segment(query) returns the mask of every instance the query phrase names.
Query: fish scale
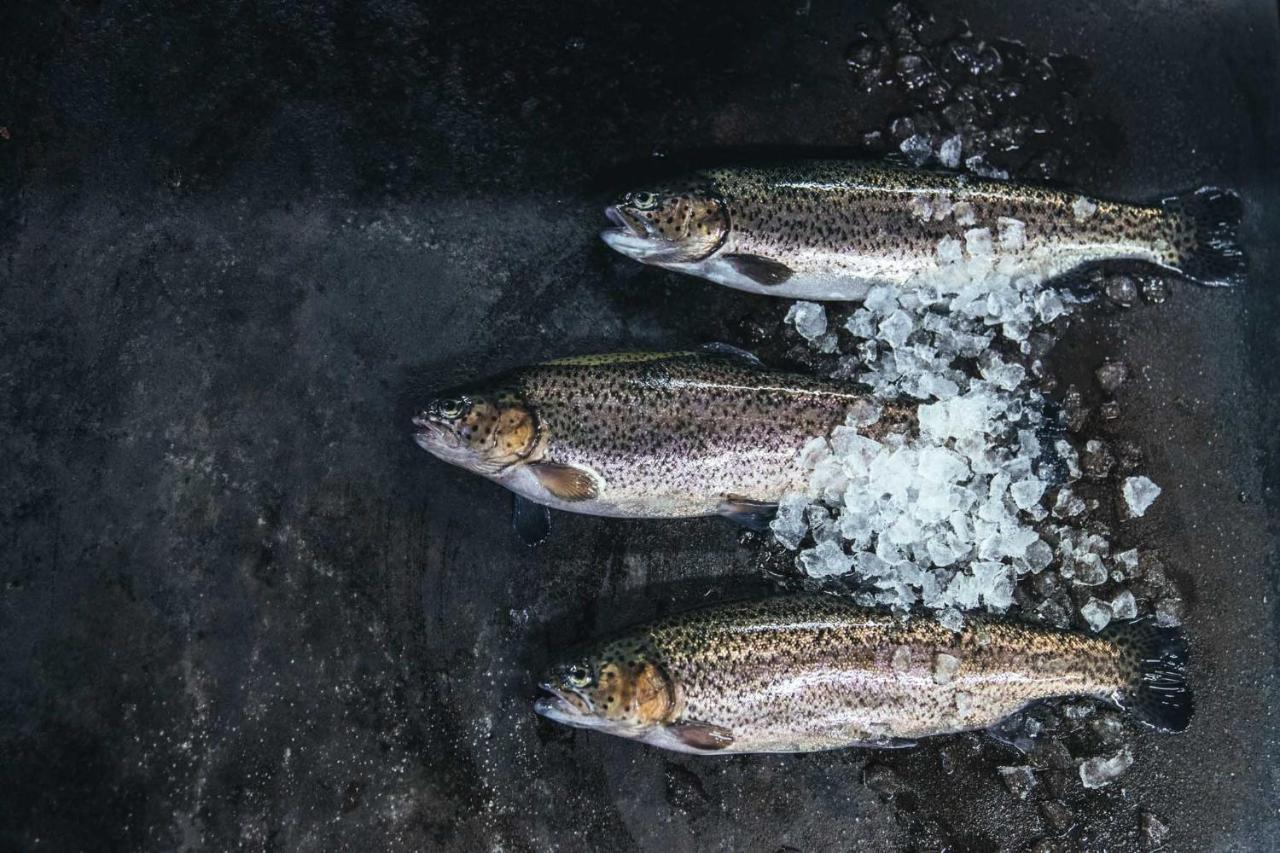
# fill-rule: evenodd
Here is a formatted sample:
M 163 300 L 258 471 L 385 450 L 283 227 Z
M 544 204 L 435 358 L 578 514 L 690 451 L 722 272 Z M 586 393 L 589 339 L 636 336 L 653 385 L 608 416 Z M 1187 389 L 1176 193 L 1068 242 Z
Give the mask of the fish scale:
M 632 360 L 576 362 L 566 361 L 525 368 L 512 377 L 522 399 L 534 411 L 546 437 L 537 457 L 595 472 L 602 483 L 596 509 L 608 509 L 604 514 L 686 516 L 712 514 L 727 494 L 774 502 L 786 492 L 805 490 L 806 472 L 797 463 L 797 453 L 810 438 L 826 435 L 844 421 L 851 405 L 867 398 L 851 388 L 815 378 L 772 371 L 698 353 L 677 353 L 647 361 Z M 867 433 L 880 437 L 895 420 L 891 417 Z
M 1112 696 L 1125 685 L 1120 649 L 1100 639 L 1005 624 L 977 624 L 955 633 L 933 620 L 910 620 L 866 611 L 846 601 L 827 596 L 775 599 L 729 606 L 659 623 L 645 637 L 677 688 L 673 715 L 708 722 L 733 732 L 735 751 L 808 751 L 991 726 L 1033 700 L 1065 695 Z M 961 664 L 950 680 L 939 684 L 934 675 L 938 654 L 952 654 Z M 911 663 L 905 671 L 893 667 L 893 655 L 907 648 Z
M 801 299 L 858 300 L 877 284 L 895 287 L 947 279 L 949 264 L 940 262 L 938 246 L 945 239 L 964 240 L 967 232 L 983 228 L 995 236 L 1003 224 L 1015 221 L 1024 226 L 1023 240 L 993 246 L 1009 273 L 1043 282 L 1099 260 L 1123 259 L 1147 262 L 1207 284 L 1235 284 L 1245 275 L 1245 260 L 1235 240 L 1241 213 L 1239 199 L 1230 192 L 1209 188 L 1154 204 L 1134 204 L 1090 198 L 1068 191 L 953 174 L 906 170 L 883 165 L 838 161 L 809 161 L 792 165 L 712 169 L 699 172 L 671 189 L 629 194 L 605 212 L 617 227 L 601 233 L 607 244 L 636 260 L 701 277 L 747 291 Z
M 1182 731 L 1190 722 L 1193 702 L 1186 681 L 1187 646 L 1180 632 L 1138 622 L 1116 625 L 1096 636 L 1010 622 L 970 620 L 962 631 L 952 631 L 933 618 L 890 614 L 866 609 L 843 597 L 800 595 L 711 606 L 670 617 L 586 649 L 551 667 L 541 685 L 550 695 L 539 699 L 534 709 L 557 722 L 618 735 L 673 750 L 698 753 L 801 752 L 856 746 L 892 746 L 920 737 L 991 727 L 1032 702 L 1057 697 L 1082 696 L 1115 701 L 1148 725 L 1166 731 Z

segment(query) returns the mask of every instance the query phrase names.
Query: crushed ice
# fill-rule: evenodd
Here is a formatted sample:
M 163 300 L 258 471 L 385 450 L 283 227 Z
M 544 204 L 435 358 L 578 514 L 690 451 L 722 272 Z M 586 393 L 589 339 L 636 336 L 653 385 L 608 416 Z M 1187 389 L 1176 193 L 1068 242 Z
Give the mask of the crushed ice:
M 993 229 L 976 226 L 973 208 L 945 193 L 921 194 L 913 203 L 913 212 L 924 219 L 950 217 L 961 227 L 962 239 L 944 237 L 937 246 L 937 269 L 900 287 L 875 286 L 841 324 L 816 303 L 795 302 L 786 317 L 815 350 L 840 353 L 835 376 L 869 386 L 877 400 L 914 400 L 918 429 L 870 431 L 884 412 L 872 402 L 857 409 L 828 436 L 810 441 L 799 457 L 809 476 L 807 493 L 786 496 L 771 527 L 778 541 L 797 554 L 797 565 L 809 578 L 851 577 L 860 603 L 905 611 L 922 604 L 950 628 L 960 629 L 967 611 L 1004 612 L 1013 602 L 1018 581 L 1050 571 L 1064 587 L 1096 587 L 1126 575 L 1125 556 L 1112 557 L 1108 539 L 1077 527 L 1089 506 L 1070 486 L 1115 464 L 1105 447 L 1089 445 L 1083 459 L 1068 440 L 1053 437 L 1039 382 L 1042 369 L 1037 357 L 1048 338 L 1049 325 L 1075 308 L 1076 298 L 1041 284 L 1042 278 L 1022 255 L 1026 227 L 1016 219 L 1000 218 Z M 1110 601 L 1090 596 L 1075 620 L 1097 631 L 1114 619 L 1134 619 L 1137 601 L 1123 591 Z M 1131 516 L 1144 513 L 1160 490 L 1146 476 L 1125 479 L 1122 491 Z M 1056 600 L 1037 609 L 1046 621 L 1071 624 L 1071 602 L 1058 586 Z M 1119 368 L 1109 364 L 1102 377 L 1112 389 L 1124 380 Z M 1173 623 L 1181 618 L 1180 602 L 1165 607 L 1164 620 Z M 1090 213 L 1087 200 L 1077 199 L 1076 214 Z M 836 342 L 847 331 L 853 342 Z

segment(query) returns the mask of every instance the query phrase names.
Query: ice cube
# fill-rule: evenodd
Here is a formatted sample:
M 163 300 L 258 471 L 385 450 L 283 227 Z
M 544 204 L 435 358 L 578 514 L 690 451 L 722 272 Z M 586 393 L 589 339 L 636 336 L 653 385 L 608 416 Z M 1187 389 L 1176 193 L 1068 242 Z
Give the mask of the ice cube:
M 864 398 L 855 401 L 849 406 L 845 422 L 847 426 L 863 428 L 876 423 L 882 414 L 881 406 L 875 401 Z
M 921 134 L 915 134 L 908 137 L 901 142 L 899 148 L 913 166 L 918 167 L 923 166 L 933 155 L 932 147 L 928 136 Z
M 799 452 L 799 464 L 807 470 L 813 470 L 823 461 L 831 456 L 831 450 L 830 446 L 825 438 L 820 437 L 811 439 Z
M 1077 196 L 1072 204 L 1072 211 L 1076 220 L 1082 221 L 1094 215 L 1098 209 L 1096 203 L 1083 196 Z
M 960 667 L 960 661 L 957 657 L 940 651 L 934 657 L 932 669 L 932 680 L 938 684 L 950 684 Z
M 1161 492 L 1161 488 L 1146 476 L 1133 476 L 1125 479 L 1122 485 L 1122 494 L 1131 517 L 1140 517 L 1144 515 Z
M 911 666 L 911 650 L 909 646 L 905 645 L 900 645 L 895 650 L 891 658 L 891 665 L 894 671 L 901 673 L 907 672 Z
M 1099 386 L 1108 393 L 1114 393 L 1126 381 L 1128 374 L 1127 366 L 1122 362 L 1107 360 L 1095 372 L 1095 378 Z
M 916 324 L 906 312 L 898 309 L 879 325 L 879 337 L 896 349 L 903 347 Z
M 802 494 L 788 494 L 781 499 L 775 517 L 770 523 L 770 527 L 776 539 L 788 549 L 796 550 L 808 531 L 805 513 L 810 498 Z
M 811 342 L 819 339 L 826 333 L 828 324 L 826 313 L 824 307 L 818 303 L 803 301 L 798 301 L 791 306 L 784 320 L 794 324 L 798 333 L 807 340 Z
M 1156 604 L 1155 609 L 1156 623 L 1162 627 L 1176 627 L 1182 624 L 1184 612 L 1184 605 L 1182 599 L 1175 595 L 1162 597 Z
M 1112 608 L 1108 603 L 1100 601 L 1096 598 L 1092 597 L 1080 608 L 1081 614 L 1092 631 L 1097 632 L 1105 628 L 1112 618 Z
M 958 167 L 961 161 L 962 143 L 962 137 L 958 133 L 944 140 L 939 148 L 938 155 L 939 162 L 948 169 L 954 169 Z
M 1025 800 L 1034 788 L 1036 781 L 1033 769 L 1029 766 L 1001 766 L 996 769 L 1009 792 L 1020 800 Z
M 1130 748 L 1126 746 L 1112 756 L 1108 757 L 1095 757 L 1082 762 L 1079 769 L 1080 778 L 1085 788 L 1094 789 L 1106 786 L 1123 776 L 1133 763 L 1133 757 Z
M 1021 220 L 999 216 L 997 220 L 997 232 L 1001 249 L 1007 252 L 1016 252 L 1022 250 L 1025 245 L 1025 225 Z
M 844 553 L 840 546 L 831 540 L 819 542 L 814 548 L 803 550 L 799 556 L 800 567 L 808 576 L 818 578 L 845 574 L 852 570 L 854 558 Z
M 939 623 L 944 627 L 956 632 L 960 631 L 964 624 L 964 616 L 956 609 L 952 607 L 943 610 L 938 616 Z
M 1132 592 L 1126 589 L 1118 593 L 1110 602 L 1111 615 L 1113 619 L 1123 621 L 1131 620 L 1137 617 L 1136 601 Z
M 1039 502 L 1047 485 L 1041 480 L 1032 477 L 1012 484 L 1009 488 L 1010 495 L 1020 510 L 1028 510 Z
M 1143 850 L 1154 851 L 1164 846 L 1170 835 L 1170 830 L 1166 822 L 1152 812 L 1144 809 L 1140 815 L 1139 822 L 1142 838 Z
M 993 254 L 993 245 L 991 231 L 986 228 L 974 228 L 964 232 L 966 252 L 972 257 L 984 257 Z
M 941 264 L 959 264 L 963 259 L 963 245 L 958 239 L 951 237 L 944 237 L 937 243 L 937 253 L 938 259 Z
M 969 226 L 975 224 L 976 220 L 975 210 L 973 205 L 967 202 L 957 202 L 953 207 L 952 212 L 955 222 L 961 226 Z

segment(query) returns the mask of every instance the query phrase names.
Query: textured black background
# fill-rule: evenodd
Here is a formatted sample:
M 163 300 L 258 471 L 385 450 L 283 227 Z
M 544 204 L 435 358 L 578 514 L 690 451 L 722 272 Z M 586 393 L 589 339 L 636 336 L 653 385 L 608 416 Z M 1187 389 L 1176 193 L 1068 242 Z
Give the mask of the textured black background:
M 508 533 L 508 501 L 497 487 L 427 458 L 410 443 L 406 414 L 425 388 L 559 354 L 742 339 L 742 317 L 780 317 L 786 306 L 630 263 L 597 242 L 601 202 L 625 167 L 661 151 L 856 144 L 859 102 L 844 63 L 844 45 L 877 4 L 524 2 L 9 2 L 0 8 L 0 640 L 0 844 L 9 849 L 750 849 L 912 848 L 1019 849 L 1047 832 L 1035 804 L 1011 799 L 991 769 L 1011 756 L 973 737 L 897 752 L 697 760 L 553 727 L 530 714 L 531 668 L 564 643 L 716 594 L 742 594 L 757 582 L 753 548 L 718 519 L 659 524 L 557 515 L 552 542 L 529 552 Z M 1061 793 L 1078 815 L 1071 843 L 1093 851 L 1136 847 L 1138 807 L 1152 808 L 1174 827 L 1172 850 L 1270 850 L 1280 845 L 1275 551 L 1277 419 L 1277 23 L 1274 3 L 1150 3 L 959 3 L 977 31 L 1087 58 L 1094 72 L 1089 104 L 1121 128 L 1114 147 L 1081 167 L 1081 189 L 1135 199 L 1214 182 L 1242 190 L 1254 276 L 1237 292 L 1177 288 L 1169 304 L 1082 317 L 1054 359 L 1063 375 L 1085 377 L 1109 353 L 1134 365 L 1121 428 L 1142 444 L 1164 496 L 1120 543 L 1162 547 L 1188 594 L 1200 709 L 1195 728 L 1180 738 L 1143 737 L 1122 786 Z M 868 761 L 902 781 L 890 803 L 861 783 Z

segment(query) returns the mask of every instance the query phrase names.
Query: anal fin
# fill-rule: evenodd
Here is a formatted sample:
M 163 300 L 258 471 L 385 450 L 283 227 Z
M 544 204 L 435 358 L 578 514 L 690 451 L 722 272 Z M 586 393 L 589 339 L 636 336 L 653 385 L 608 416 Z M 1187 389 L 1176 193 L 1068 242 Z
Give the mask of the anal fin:
M 518 495 L 513 495 L 513 506 L 512 523 L 514 532 L 528 546 L 535 547 L 546 541 L 550 532 L 550 510 L 545 506 Z

